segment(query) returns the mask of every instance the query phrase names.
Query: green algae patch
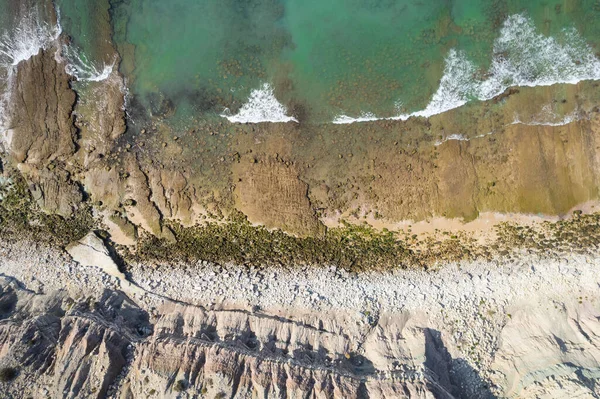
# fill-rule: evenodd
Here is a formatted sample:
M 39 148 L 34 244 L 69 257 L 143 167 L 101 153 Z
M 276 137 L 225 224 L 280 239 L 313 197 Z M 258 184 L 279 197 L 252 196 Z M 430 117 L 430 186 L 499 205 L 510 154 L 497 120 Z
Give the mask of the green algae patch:
M 584 214 L 580 211 L 574 211 L 573 217 L 555 222 L 545 222 L 531 226 L 524 226 L 513 223 L 502 223 L 496 227 L 498 238 L 496 246 L 500 253 L 505 255 L 517 251 L 523 251 L 527 253 L 548 256 L 559 256 L 565 253 L 587 254 L 596 249 L 600 246 L 600 213 Z
M 25 238 L 60 246 L 64 246 L 83 237 L 96 226 L 97 222 L 92 214 L 92 209 L 83 203 L 70 217 L 65 217 L 55 214 L 50 214 L 41 210 L 32 197 L 23 177 L 13 172 L 10 176 L 11 183 L 0 185 L 0 240 Z
M 128 253 L 129 261 L 159 263 L 168 260 L 173 263 L 194 263 L 200 260 L 223 264 L 228 263 L 259 267 L 291 267 L 303 265 L 325 266 L 332 265 L 354 272 L 413 268 L 432 269 L 451 262 L 516 258 L 525 255 L 532 255 L 544 258 L 557 258 L 569 253 L 585 254 L 594 252 L 600 244 L 600 213 L 584 214 L 576 212 L 573 217 L 555 222 L 546 222 L 529 225 L 520 225 L 513 223 L 502 223 L 496 226 L 496 238 L 482 245 L 473 235 L 463 232 L 454 233 L 440 232 L 436 235 L 422 236 L 411 235 L 401 231 L 376 230 L 367 225 L 354 225 L 345 223 L 340 227 L 328 229 L 322 237 L 296 237 L 279 230 L 271 230 L 250 224 L 243 215 L 232 218 L 223 223 L 211 223 L 189 227 L 174 224 L 170 225 L 177 242 L 171 242 L 148 235 L 142 237 L 134 251 Z
M 349 270 L 358 271 L 375 268 L 382 269 L 413 266 L 416 260 L 413 252 L 392 232 L 380 232 L 366 226 L 346 225 L 340 228 L 329 229 L 321 238 L 307 237 L 303 238 L 290 235 L 280 230 L 269 230 L 260 226 L 253 226 L 243 216 L 239 215 L 222 224 L 212 223 L 185 228 L 178 224 L 170 224 L 177 241 L 173 243 L 148 235 L 140 240 L 135 252 L 136 260 L 155 261 L 166 259 L 182 262 L 191 262 L 203 260 L 219 263 L 229 262 L 255 266 L 287 266 L 308 264 L 315 265 L 335 265 Z

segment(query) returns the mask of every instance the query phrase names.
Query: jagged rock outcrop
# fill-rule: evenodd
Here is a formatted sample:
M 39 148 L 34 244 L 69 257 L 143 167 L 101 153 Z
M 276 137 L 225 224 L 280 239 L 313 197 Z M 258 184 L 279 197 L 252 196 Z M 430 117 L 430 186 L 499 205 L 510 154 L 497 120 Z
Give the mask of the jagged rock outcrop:
M 63 291 L 41 296 L 25 291 L 14 282 L 4 280 L 2 287 L 2 321 L 0 325 L 0 367 L 14 367 L 20 372 L 13 381 L 0 383 L 0 392 L 6 397 L 18 397 L 22 393 L 39 397 L 89 398 L 114 397 L 144 398 L 150 396 L 173 398 L 183 395 L 191 397 L 272 397 L 295 398 L 311 397 L 378 398 L 450 398 L 495 397 L 488 385 L 468 363 L 460 359 L 452 359 L 441 332 L 420 326 L 424 319 L 399 315 L 392 324 L 378 325 L 368 336 L 364 356 L 349 351 L 360 337 L 355 335 L 273 317 L 236 311 L 207 311 L 197 307 L 171 304 L 156 310 L 152 325 L 148 321 L 148 314 L 121 293 L 106 291 L 98 298 L 71 299 Z M 518 315 L 507 325 L 493 370 L 499 378 L 495 381 L 505 397 L 538 397 L 570 392 L 574 395 L 597 395 L 598 340 L 595 334 L 597 319 L 585 316 L 572 319 L 573 314 L 568 312 L 552 321 L 541 318 L 532 323 L 530 313 L 524 319 Z M 334 320 L 325 319 L 320 322 L 339 329 Z M 543 323 L 548 329 L 538 330 Z
M 104 157 L 113 150 L 118 139 L 126 130 L 124 95 L 124 85 L 122 77 L 117 73 L 115 65 L 113 72 L 106 80 L 99 82 L 88 82 L 84 96 L 79 98 L 75 108 L 77 115 L 75 123 L 79 130 L 80 138 L 77 142 L 81 149 L 78 155 L 81 162 L 87 169 L 98 165 L 102 167 Z M 114 61 L 116 66 L 118 54 L 114 54 Z
M 134 306 L 123 294 L 108 291 L 98 298 L 99 302 L 75 301 L 61 291 L 41 296 L 22 289 L 15 280 L 2 280 L 2 297 L 9 295 L 16 299 L 12 311 L 4 313 L 0 325 L 1 367 L 19 370 L 15 381 L 5 381 L 0 388 L 3 397 L 22 397 L 103 398 L 127 362 L 130 351 L 129 345 L 133 337 L 140 337 L 147 328 L 147 314 Z
M 61 165 L 56 166 L 53 162 L 48 167 L 40 168 L 27 164 L 20 164 L 20 170 L 27 179 L 29 184 L 29 188 L 33 198 L 41 208 L 49 212 L 58 214 L 66 217 L 71 215 L 79 206 L 83 199 L 82 187 L 71 179 L 71 174 Z
M 63 159 L 73 154 L 76 149 L 77 132 L 74 124 L 73 109 L 76 99 L 76 94 L 70 87 L 71 78 L 65 71 L 64 64 L 58 62 L 55 55 L 56 49 L 40 50 L 38 54 L 18 64 L 13 91 L 11 95 L 11 125 L 13 130 L 10 151 L 18 162 L 25 162 L 39 165 L 58 158 Z
M 525 304 L 516 310 L 502 331 L 499 348 L 492 366 L 495 370 L 495 383 L 504 388 L 503 392 L 506 397 L 554 397 L 553 391 L 560 387 L 563 397 L 600 397 L 600 348 L 598 340 L 600 339 L 600 309 L 588 303 L 584 305 L 576 302 L 558 303 L 550 303 L 544 315 L 532 310 L 532 306 Z
M 163 237 L 173 241 L 173 234 L 168 227 L 163 225 L 163 216 L 153 199 L 153 195 L 149 178 L 135 157 L 126 155 L 125 160 L 126 170 L 127 170 L 125 179 L 126 185 L 125 193 L 129 196 L 131 206 L 128 207 L 128 212 L 130 219 L 136 224 L 141 226 L 146 230 L 159 237 Z
M 106 291 L 96 298 L 92 297 L 73 300 L 62 291 L 47 295 L 37 295 L 20 288 L 16 282 L 3 280 L 2 297 L 10 303 L 0 325 L 0 367 L 13 367 L 20 372 L 15 380 L 0 384 L 0 392 L 6 397 L 17 397 L 21 394 L 70 398 L 100 398 L 106 395 L 140 398 L 152 395 L 159 397 L 177 397 L 183 390 L 187 396 L 220 397 L 282 397 L 297 398 L 309 396 L 322 397 L 429 397 L 428 379 L 413 366 L 394 374 L 377 372 L 369 360 L 359 356 L 334 352 L 350 344 L 341 332 L 321 331 L 312 326 L 244 312 L 213 312 L 183 305 L 168 305 L 158 310 L 154 325 L 148 324 L 148 314 L 136 306 L 122 293 Z M 415 329 L 421 343 L 419 350 L 423 351 L 424 335 Z
M 166 217 L 180 220 L 185 223 L 189 223 L 193 221 L 194 214 L 193 209 L 198 202 L 194 195 L 194 187 L 190 185 L 185 176 L 182 172 L 178 171 L 161 170 L 154 168 L 148 171 L 149 182 L 152 192 L 152 200 L 157 206 L 162 214 Z
M 56 48 L 39 49 L 38 54 L 19 63 L 15 68 L 14 83 L 11 87 L 10 100 L 10 139 L 8 152 L 28 182 L 33 197 L 41 208 L 49 212 L 67 216 L 77 209 L 83 198 L 83 193 L 66 166 L 72 162 L 71 158 L 77 148 L 77 130 L 74 125 L 73 109 L 76 101 L 76 94 L 70 87 L 71 78 L 65 71 L 65 66 L 56 56 Z

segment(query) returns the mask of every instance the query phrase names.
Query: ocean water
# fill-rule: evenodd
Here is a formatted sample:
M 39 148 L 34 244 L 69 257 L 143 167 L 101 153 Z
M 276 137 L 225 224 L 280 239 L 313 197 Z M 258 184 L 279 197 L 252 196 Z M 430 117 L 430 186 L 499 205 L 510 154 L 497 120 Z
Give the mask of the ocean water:
M 60 17 L 58 25 L 31 17 L 29 25 L 18 21 L 27 13 L 13 11 L 24 6 L 13 0 L 0 0 L 0 6 L 9 11 L 0 16 L 0 63 L 10 66 L 61 33 L 69 38 L 61 54 L 69 60 L 69 72 L 81 80 L 102 81 L 116 68 L 124 75 L 135 106 L 132 117 L 158 116 L 176 123 L 191 118 L 222 117 L 234 122 L 348 123 L 386 118 L 395 119 L 434 115 L 470 102 L 490 99 L 512 86 L 539 86 L 600 79 L 600 4 L 597 0 L 531 1 L 499 0 L 458 0 L 436 1 L 396 0 L 122 0 L 59 0 L 55 1 Z M 108 55 L 106 40 L 113 40 L 119 56 Z M 37 1 L 29 0 L 27 7 L 35 9 Z
M 16 69 L 19 63 L 28 59 L 36 54 L 42 49 L 50 48 L 62 33 L 62 28 L 52 17 L 54 9 L 51 4 L 38 4 L 34 1 L 24 0 L 20 2 L 4 0 L 0 0 L 0 9 L 4 11 L 0 15 L 0 147 L 10 143 L 12 138 L 10 114 L 12 88 L 15 83 Z

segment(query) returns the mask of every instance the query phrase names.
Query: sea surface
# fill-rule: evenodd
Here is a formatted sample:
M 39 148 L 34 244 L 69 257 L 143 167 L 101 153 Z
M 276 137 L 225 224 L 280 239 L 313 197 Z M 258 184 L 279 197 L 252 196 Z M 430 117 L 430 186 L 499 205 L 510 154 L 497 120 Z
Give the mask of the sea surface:
M 55 0 L 59 18 L 55 21 L 48 19 L 47 2 L 0 0 L 0 65 L 5 76 L 16 63 L 29 57 L 60 35 L 69 38 L 62 55 L 69 60 L 68 71 L 80 81 L 103 81 L 116 69 L 124 76 L 134 109 L 129 116 L 156 116 L 179 123 L 190 118 L 221 117 L 234 122 L 350 123 L 385 118 L 397 119 L 438 114 L 470 102 L 490 99 L 512 86 L 540 86 L 600 79 L 600 0 L 561 1 L 469 0 L 420 1 L 414 0 L 110 0 L 104 10 L 96 0 Z M 119 56 L 108 56 L 105 37 L 110 37 Z M 111 30 L 107 36 L 97 35 L 98 29 Z

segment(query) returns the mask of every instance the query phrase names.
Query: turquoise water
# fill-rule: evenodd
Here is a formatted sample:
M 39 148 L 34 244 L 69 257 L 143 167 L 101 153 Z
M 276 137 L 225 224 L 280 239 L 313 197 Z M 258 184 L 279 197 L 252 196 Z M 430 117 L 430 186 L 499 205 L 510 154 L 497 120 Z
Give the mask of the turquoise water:
M 183 101 L 191 103 L 201 112 L 222 112 L 223 108 L 235 109 L 245 103 L 251 91 L 266 81 L 273 86 L 277 99 L 293 111 L 298 109 L 314 120 L 329 120 L 340 114 L 356 116 L 366 112 L 387 116 L 424 109 L 438 88 L 444 72 L 444 61 L 452 48 L 462 50 L 482 75 L 492 62 L 494 44 L 506 19 L 513 14 L 521 14 L 530 19 L 540 35 L 561 36 L 564 28 L 575 28 L 589 45 L 595 45 L 599 39 L 598 6 L 592 1 L 567 2 L 529 1 L 437 1 L 433 2 L 374 0 L 285 0 L 247 1 L 133 0 L 115 4 L 114 11 L 115 20 L 128 20 L 117 41 L 134 45 L 136 50 L 122 55 L 134 69 L 125 73 L 132 77 L 133 90 L 148 102 L 160 94 L 174 102 Z
M 545 84 L 595 77 L 596 48 L 600 41 L 600 3 L 595 0 L 563 1 L 486 1 L 463 0 L 441 1 L 374 0 L 113 0 L 108 2 L 92 0 L 58 0 L 62 29 L 70 36 L 83 64 L 93 64 L 97 71 L 109 63 L 97 29 L 107 29 L 120 54 L 119 69 L 124 75 L 139 112 L 176 119 L 206 115 L 235 115 L 257 90 L 268 84 L 274 97 L 258 96 L 257 102 L 276 101 L 262 113 L 277 112 L 307 121 L 326 122 L 340 116 L 394 117 L 424 110 L 446 110 L 448 104 L 486 98 L 507 85 Z M 563 55 L 556 62 L 534 46 L 549 48 Z M 105 26 L 100 23 L 105 14 L 110 19 Z M 256 110 L 256 103 L 246 109 L 250 114 Z M 510 40 L 499 45 L 500 38 L 509 36 Z M 499 65 L 513 70 L 498 72 Z M 498 61 L 504 57 L 510 62 L 502 64 Z M 4 4 L 15 4 L 7 0 L 0 0 Z

